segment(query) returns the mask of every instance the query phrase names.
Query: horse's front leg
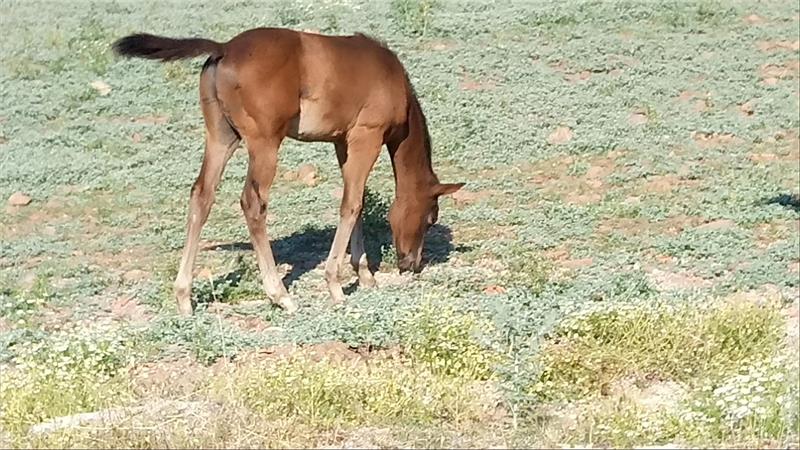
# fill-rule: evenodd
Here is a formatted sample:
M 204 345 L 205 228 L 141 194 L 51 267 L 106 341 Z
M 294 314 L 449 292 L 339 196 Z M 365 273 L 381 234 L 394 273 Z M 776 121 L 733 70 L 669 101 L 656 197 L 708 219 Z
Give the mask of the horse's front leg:
M 362 211 L 357 216 L 350 239 L 350 245 L 351 265 L 358 274 L 359 286 L 369 288 L 377 286 L 374 276 L 370 270 L 365 248 L 363 228 L 363 199 L 362 201 Z M 337 158 L 341 169 L 347 159 L 347 144 L 343 142 L 335 143 Z
M 344 183 L 344 190 L 340 210 L 340 220 L 325 267 L 325 274 L 328 287 L 334 304 L 341 304 L 344 300 L 344 295 L 339 276 L 338 270 L 343 260 L 348 243 L 362 213 L 365 186 L 368 176 L 376 161 L 383 143 L 383 134 L 373 129 L 359 128 L 352 129 L 348 135 L 346 145 L 337 145 L 337 156 L 339 156 Z M 358 261 L 359 280 L 363 283 L 361 267 L 362 259 L 364 269 L 369 272 L 366 257 L 363 252 L 363 232 L 359 229 L 355 240 L 356 244 L 350 248 L 354 259 L 359 252 Z M 338 155 L 341 149 L 345 152 L 343 157 Z M 373 278 L 370 272 L 368 279 Z

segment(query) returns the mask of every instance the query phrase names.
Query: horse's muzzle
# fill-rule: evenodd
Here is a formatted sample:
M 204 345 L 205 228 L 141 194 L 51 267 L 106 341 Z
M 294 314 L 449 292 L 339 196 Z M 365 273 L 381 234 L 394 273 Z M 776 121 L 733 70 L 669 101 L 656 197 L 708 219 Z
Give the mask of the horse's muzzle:
M 417 261 L 413 254 L 408 254 L 404 256 L 398 258 L 398 266 L 400 273 L 411 271 L 415 273 L 419 273 L 421 269 L 420 261 Z

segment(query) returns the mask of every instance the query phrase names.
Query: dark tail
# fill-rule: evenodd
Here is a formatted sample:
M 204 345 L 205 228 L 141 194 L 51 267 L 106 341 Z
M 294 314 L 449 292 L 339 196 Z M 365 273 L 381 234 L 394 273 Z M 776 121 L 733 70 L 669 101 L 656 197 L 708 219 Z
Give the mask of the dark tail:
M 203 38 L 176 39 L 140 33 L 127 36 L 116 41 L 113 45 L 114 52 L 122 56 L 169 61 L 206 55 L 214 57 L 222 56 L 224 49 L 224 44 Z

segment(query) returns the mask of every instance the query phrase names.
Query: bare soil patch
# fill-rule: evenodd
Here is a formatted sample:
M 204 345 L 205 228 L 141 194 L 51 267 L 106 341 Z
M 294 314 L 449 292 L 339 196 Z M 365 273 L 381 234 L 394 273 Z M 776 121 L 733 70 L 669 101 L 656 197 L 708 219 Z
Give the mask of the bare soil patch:
M 573 133 L 571 128 L 564 126 L 559 126 L 547 137 L 547 142 L 552 145 L 561 145 L 566 143 L 570 141 L 573 137 Z
M 685 271 L 679 272 L 671 272 L 653 268 L 648 274 L 649 279 L 658 290 L 663 291 L 672 291 L 711 287 L 711 282 L 702 278 Z
M 489 190 L 473 191 L 463 188 L 450 195 L 457 206 L 464 206 L 473 203 L 479 202 L 488 198 L 498 195 L 499 193 L 495 191 Z
M 749 14 L 743 18 L 744 22 L 750 25 L 760 25 L 766 22 L 766 20 L 762 17 L 756 14 Z
M 727 219 L 719 219 L 702 224 L 696 227 L 697 230 L 707 231 L 720 230 L 724 230 L 736 227 L 736 224 L 734 221 Z
M 759 75 L 765 85 L 776 85 L 781 80 L 786 80 L 796 78 L 800 75 L 800 61 L 795 59 L 784 62 L 783 64 L 771 63 L 762 65 L 759 69 Z
M 583 176 L 569 175 L 569 170 L 575 161 L 574 157 L 566 156 L 558 157 L 540 162 L 526 169 L 531 173 L 531 182 L 545 193 L 557 195 L 569 204 L 585 205 L 601 201 L 608 189 L 607 178 L 617 169 L 616 160 L 623 153 L 619 151 L 611 151 L 606 156 L 590 158 L 587 162 L 589 167 Z
M 136 298 L 129 296 L 123 296 L 113 301 L 110 305 L 110 313 L 115 319 L 127 321 L 135 323 L 144 323 L 151 319 L 154 315 L 146 306 L 140 304 Z
M 460 89 L 467 91 L 475 91 L 492 90 L 496 88 L 496 83 L 492 80 L 477 80 L 472 76 L 466 73 L 461 76 L 459 84 Z
M 719 133 L 693 132 L 692 135 L 693 140 L 697 143 L 697 145 L 703 148 L 712 148 L 736 144 L 743 142 L 734 135 L 729 133 Z
M 790 40 L 774 40 L 770 41 L 759 41 L 756 45 L 759 50 L 766 53 L 772 53 L 780 51 L 796 51 L 800 50 L 800 40 L 788 41 Z

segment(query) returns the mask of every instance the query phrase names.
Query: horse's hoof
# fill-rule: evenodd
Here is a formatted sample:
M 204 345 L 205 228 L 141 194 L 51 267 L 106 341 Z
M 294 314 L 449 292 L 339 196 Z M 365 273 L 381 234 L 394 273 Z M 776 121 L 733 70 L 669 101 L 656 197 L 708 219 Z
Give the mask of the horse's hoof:
M 365 288 L 376 288 L 377 284 L 373 274 L 369 273 L 367 274 L 359 274 L 358 278 L 359 282 L 359 286 Z
M 192 315 L 193 313 L 193 309 L 191 303 L 192 302 L 184 302 L 178 301 L 177 307 L 177 311 L 180 316 L 182 316 L 187 317 Z
M 286 313 L 290 315 L 296 312 L 299 308 L 296 303 L 290 296 L 286 295 L 287 296 L 283 296 L 274 302 L 274 303 L 282 308 Z

